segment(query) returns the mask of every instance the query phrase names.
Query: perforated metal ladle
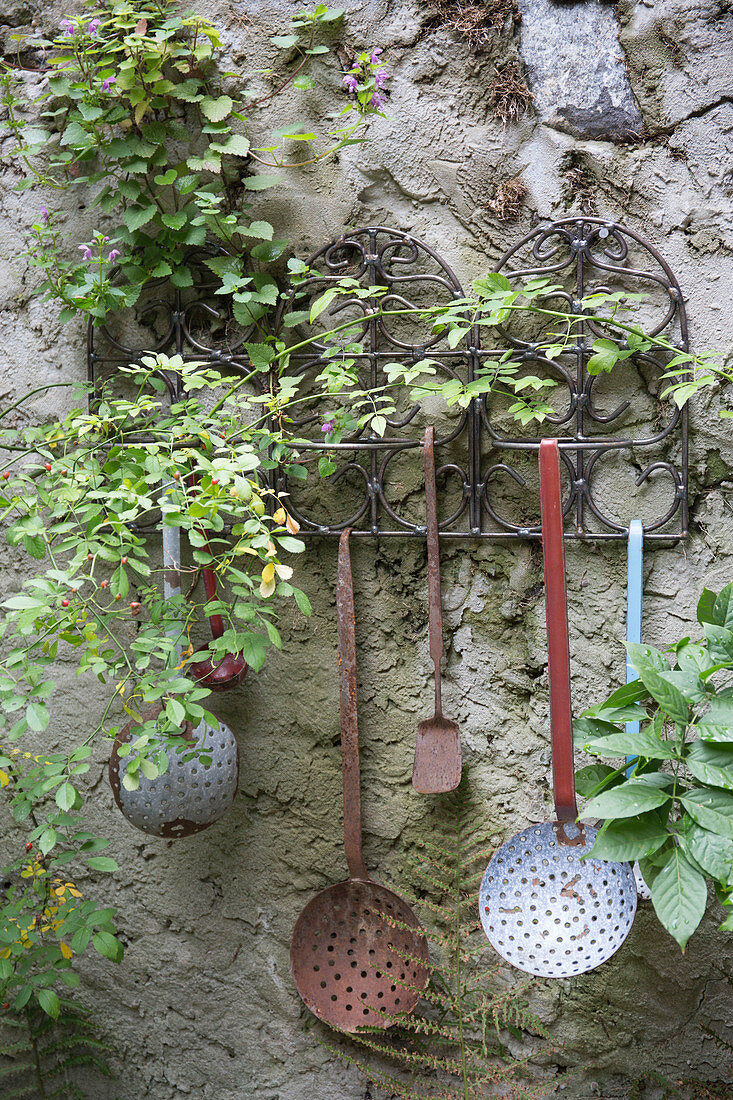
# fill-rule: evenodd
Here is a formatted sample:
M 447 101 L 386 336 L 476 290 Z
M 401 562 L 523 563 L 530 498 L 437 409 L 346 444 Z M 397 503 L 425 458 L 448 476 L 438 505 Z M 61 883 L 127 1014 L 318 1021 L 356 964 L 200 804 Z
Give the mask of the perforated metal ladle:
M 188 744 L 185 750 L 168 752 L 168 769 L 151 780 L 140 774 L 137 790 L 127 790 L 122 782 L 131 756 L 121 757 L 118 752 L 122 746 L 135 738 L 139 725 L 135 719 L 124 726 L 115 740 L 109 763 L 109 779 L 115 801 L 123 814 L 132 825 L 149 834 L 170 838 L 187 836 L 209 827 L 221 818 L 233 802 L 237 790 L 239 771 L 238 746 L 232 730 L 218 718 L 215 727 L 203 721 L 195 727 L 187 721 L 178 732 Z M 178 528 L 163 525 L 164 594 L 167 599 L 180 594 L 180 536 Z M 145 722 L 157 719 L 163 709 L 163 704 L 157 704 L 142 713 L 141 718 Z M 178 642 L 181 629 L 173 628 L 169 635 Z M 177 643 L 173 651 L 180 661 L 180 647 Z M 201 753 L 210 763 L 203 763 Z
M 290 948 L 291 968 L 297 991 L 308 1008 L 324 1022 L 350 1033 L 365 1025 L 385 1029 L 415 1008 L 427 980 L 428 943 L 413 911 L 401 897 L 371 879 L 363 861 L 357 711 L 356 649 L 352 576 L 349 549 L 349 529 L 340 536 L 337 587 L 337 600 L 345 854 L 350 877 L 319 892 L 303 909 L 295 925 Z
M 637 892 L 631 864 L 580 858 L 590 853 L 598 830 L 577 822 L 572 743 L 569 654 L 563 523 L 558 441 L 544 439 L 540 445 L 540 487 L 547 626 L 554 797 L 556 820 L 526 827 L 503 844 L 492 857 L 483 878 L 479 899 L 481 918 L 486 935 L 497 952 L 518 969 L 543 977 L 566 977 L 590 971 L 609 959 L 627 938 L 636 912 Z

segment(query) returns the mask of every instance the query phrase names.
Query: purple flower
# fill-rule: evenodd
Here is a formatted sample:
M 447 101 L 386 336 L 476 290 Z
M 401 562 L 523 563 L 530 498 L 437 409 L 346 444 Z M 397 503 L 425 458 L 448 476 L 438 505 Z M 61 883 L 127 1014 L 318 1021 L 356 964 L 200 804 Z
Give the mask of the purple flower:
M 48 224 L 50 215 L 48 210 L 44 204 L 40 208 L 40 213 L 42 221 L 44 226 Z
M 321 431 L 326 434 L 330 434 L 334 430 L 335 424 L 335 419 L 331 419 L 331 420 L 324 422 L 321 427 Z
M 101 25 L 101 19 L 95 18 L 89 23 L 87 28 L 87 32 L 90 36 L 95 37 L 97 36 L 99 26 Z
M 373 50 L 371 56 L 370 61 L 372 65 L 377 64 L 379 56 L 383 53 L 383 49 L 379 47 Z
M 109 92 L 112 84 L 116 82 L 116 76 L 110 76 L 103 81 L 101 87 L 103 92 Z
M 75 36 L 75 29 L 74 25 L 70 20 L 66 19 L 61 21 L 60 28 L 63 32 L 65 36 Z
M 358 85 L 358 81 L 355 76 L 350 74 L 343 77 L 343 82 L 346 87 L 348 91 L 353 93 L 357 91 Z
M 108 258 L 108 262 L 113 263 L 118 259 L 121 254 L 120 250 L 114 249 L 109 252 Z
M 82 250 L 82 257 L 85 261 L 89 261 L 93 258 L 91 249 L 89 245 L 79 245 L 78 247 L 81 252 Z
M 377 89 L 383 88 L 390 78 L 389 72 L 385 69 L 380 69 L 373 73 L 373 78 Z
M 375 92 L 370 99 L 370 106 L 376 110 L 378 110 L 386 104 L 387 100 L 386 96 L 379 92 Z

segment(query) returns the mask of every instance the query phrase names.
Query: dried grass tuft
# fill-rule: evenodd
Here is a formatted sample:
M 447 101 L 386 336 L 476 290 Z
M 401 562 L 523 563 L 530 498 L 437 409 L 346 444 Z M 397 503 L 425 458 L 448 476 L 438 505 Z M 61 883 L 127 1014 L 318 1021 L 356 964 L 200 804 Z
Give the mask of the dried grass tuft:
M 520 176 L 500 181 L 492 198 L 486 201 L 485 208 L 498 219 L 502 221 L 508 221 L 515 220 L 520 216 L 524 199 L 529 191 Z
M 446 26 L 462 35 L 473 50 L 480 51 L 486 49 L 491 43 L 493 38 L 500 33 L 510 19 L 512 26 L 521 20 L 521 16 L 515 0 L 486 0 L 482 3 L 478 3 L 473 0 L 437 0 L 435 25 Z
M 577 209 L 581 214 L 592 215 L 597 213 L 597 196 L 599 192 L 599 184 L 582 155 L 572 151 L 565 159 L 560 171 L 565 181 L 565 203 L 566 209 Z
M 494 115 L 506 125 L 510 122 L 515 122 L 529 109 L 534 98 L 527 85 L 518 62 L 512 61 L 506 64 L 500 69 L 496 69 L 496 74 L 490 85 L 490 100 Z

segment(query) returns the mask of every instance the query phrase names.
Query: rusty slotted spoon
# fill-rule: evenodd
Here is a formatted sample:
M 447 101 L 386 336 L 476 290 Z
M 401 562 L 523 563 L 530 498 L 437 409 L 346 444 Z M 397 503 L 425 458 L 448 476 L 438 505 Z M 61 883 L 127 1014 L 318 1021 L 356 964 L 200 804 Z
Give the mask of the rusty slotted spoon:
M 434 667 L 435 699 L 435 713 L 432 718 L 421 721 L 418 726 L 413 768 L 412 782 L 415 789 L 421 794 L 439 794 L 454 790 L 460 784 L 462 769 L 460 733 L 457 723 L 444 717 L 442 712 L 441 671 L 440 665 L 444 650 L 442 619 L 440 569 L 436 479 L 434 452 L 434 429 L 430 425 L 425 432 L 424 453 L 428 578 L 429 645 Z
M 307 1007 L 322 1021 L 350 1033 L 365 1025 L 387 1028 L 415 1008 L 427 980 L 427 942 L 415 914 L 400 896 L 369 878 L 362 855 L 359 751 L 356 700 L 356 656 L 353 593 L 349 545 L 349 529 L 341 534 L 339 546 L 337 599 L 345 850 L 349 879 L 322 890 L 306 905 L 297 920 L 291 942 L 291 968 L 297 990 Z

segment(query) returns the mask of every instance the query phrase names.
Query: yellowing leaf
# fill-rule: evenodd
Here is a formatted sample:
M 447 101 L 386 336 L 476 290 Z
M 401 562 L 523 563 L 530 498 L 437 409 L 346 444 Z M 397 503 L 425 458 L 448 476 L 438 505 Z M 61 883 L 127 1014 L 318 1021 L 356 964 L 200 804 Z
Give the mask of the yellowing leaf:
M 73 955 L 71 948 L 63 941 L 59 941 L 59 948 L 64 958 L 71 959 Z
M 280 578 L 284 580 L 288 580 L 292 577 L 293 573 L 293 569 L 286 565 L 278 563 L 275 567 L 277 573 Z
M 275 567 L 273 563 L 268 563 L 263 569 L 261 574 L 262 580 L 259 591 L 260 595 L 264 598 L 270 597 L 274 592 L 276 587 L 275 576 Z

